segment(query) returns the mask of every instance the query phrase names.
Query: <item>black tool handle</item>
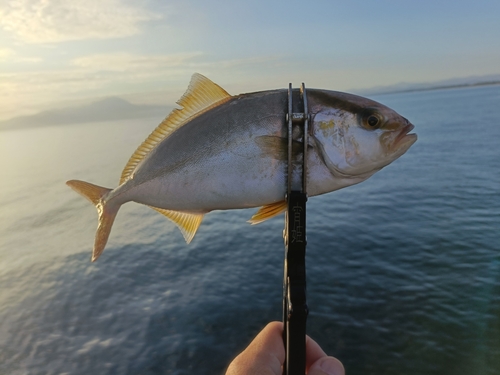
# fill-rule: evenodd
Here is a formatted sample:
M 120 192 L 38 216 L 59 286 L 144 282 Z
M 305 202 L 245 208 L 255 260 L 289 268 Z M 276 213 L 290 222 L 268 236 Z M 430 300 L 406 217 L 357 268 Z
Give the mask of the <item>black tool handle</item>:
M 301 192 L 293 191 L 288 195 L 288 207 L 285 222 L 285 255 L 283 299 L 283 314 L 284 330 L 283 334 L 285 347 L 285 360 L 283 374 L 288 375 L 305 375 L 306 331 L 306 322 L 308 311 L 306 300 L 306 267 L 305 263 L 306 245 L 306 207 L 307 195 Z

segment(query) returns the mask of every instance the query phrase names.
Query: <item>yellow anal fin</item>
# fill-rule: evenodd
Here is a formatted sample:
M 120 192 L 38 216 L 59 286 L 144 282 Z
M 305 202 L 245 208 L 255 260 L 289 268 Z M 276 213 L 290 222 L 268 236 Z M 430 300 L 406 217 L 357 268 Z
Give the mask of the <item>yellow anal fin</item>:
M 131 175 L 137 166 L 161 141 L 165 139 L 176 130 L 194 118 L 211 109 L 229 100 L 232 97 L 225 90 L 201 74 L 195 73 L 192 77 L 189 86 L 187 90 L 177 103 L 182 109 L 175 109 L 169 114 L 137 149 L 130 158 L 123 171 L 120 180 L 120 185 Z
M 272 204 L 266 205 L 260 208 L 251 218 L 248 222 L 253 225 L 258 224 L 282 213 L 286 210 L 287 206 L 287 202 L 284 200 Z
M 195 235 L 200 225 L 203 218 L 204 214 L 194 214 L 186 213 L 175 211 L 149 206 L 151 208 L 155 210 L 165 216 L 176 224 L 181 231 L 184 237 L 185 241 L 189 244 Z

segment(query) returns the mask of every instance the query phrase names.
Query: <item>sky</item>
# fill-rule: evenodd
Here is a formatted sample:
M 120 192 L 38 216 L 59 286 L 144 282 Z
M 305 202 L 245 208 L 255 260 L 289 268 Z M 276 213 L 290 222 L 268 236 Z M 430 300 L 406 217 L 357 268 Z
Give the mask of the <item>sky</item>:
M 183 94 L 193 73 L 198 71 L 220 85 L 232 94 L 287 87 L 290 81 L 296 88 L 304 81 L 307 87 L 347 91 L 406 82 L 419 83 L 460 77 L 500 74 L 500 1 L 428 0 L 311 0 L 305 1 L 285 0 L 162 0 L 0 0 L 0 120 L 51 109 L 86 103 L 110 96 L 119 96 L 135 104 L 164 104 L 170 106 Z

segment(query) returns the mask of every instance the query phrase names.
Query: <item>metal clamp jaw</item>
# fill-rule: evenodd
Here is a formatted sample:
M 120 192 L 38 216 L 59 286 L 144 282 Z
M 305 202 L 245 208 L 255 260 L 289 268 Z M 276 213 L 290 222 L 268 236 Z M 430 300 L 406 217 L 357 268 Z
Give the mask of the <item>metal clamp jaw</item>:
M 301 87 L 298 100 L 294 103 L 292 85 L 289 83 L 288 98 L 288 111 L 286 118 L 288 125 L 288 162 L 287 210 L 285 216 L 285 228 L 283 233 L 285 246 L 283 293 L 283 315 L 284 329 L 283 336 L 285 347 L 285 362 L 283 368 L 283 375 L 305 375 L 305 360 L 306 322 L 308 311 L 306 300 L 306 269 L 305 265 L 306 239 L 307 167 L 306 169 L 308 139 L 307 141 L 309 120 L 306 90 L 303 83 Z M 294 125 L 302 125 L 302 136 L 303 148 L 301 165 L 294 165 L 292 151 Z M 301 175 L 299 186 L 294 186 L 293 174 L 298 171 Z M 298 111 L 293 111 L 302 106 Z

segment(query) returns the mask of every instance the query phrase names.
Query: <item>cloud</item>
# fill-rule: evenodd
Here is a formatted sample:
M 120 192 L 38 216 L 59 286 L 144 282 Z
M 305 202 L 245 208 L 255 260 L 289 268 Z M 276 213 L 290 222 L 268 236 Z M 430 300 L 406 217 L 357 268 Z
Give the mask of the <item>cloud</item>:
M 13 49 L 5 48 L 0 48 L 0 63 L 4 62 L 17 63 L 27 63 L 29 64 L 38 63 L 42 61 L 42 59 L 38 57 L 20 57 Z
M 146 72 L 151 69 L 157 72 L 179 67 L 185 68 L 189 70 L 206 68 L 213 69 L 231 68 L 249 65 L 259 65 L 277 61 L 281 58 L 277 56 L 263 56 L 235 59 L 220 60 L 222 59 L 209 60 L 209 56 L 201 52 L 187 52 L 165 55 L 144 55 L 128 53 L 116 53 L 89 55 L 74 59 L 70 62 L 73 66 L 88 70 L 115 72 Z
M 90 55 L 82 57 L 72 60 L 71 64 L 76 67 L 88 70 L 116 72 L 140 72 L 151 73 L 151 70 L 158 72 L 160 70 L 168 70 L 177 67 L 184 66 L 197 57 L 201 56 L 202 52 L 193 52 L 189 53 L 182 53 L 167 55 L 142 55 L 127 53 L 117 53 Z
M 15 55 L 15 52 L 11 49 L 4 48 L 0 48 L 0 62 L 8 60 L 11 57 Z
M 11 0 L 0 9 L 0 27 L 14 34 L 23 41 L 29 43 L 54 43 L 72 40 L 78 40 L 94 38 L 103 39 L 129 36 L 139 33 L 139 23 L 159 18 L 159 16 L 140 8 L 125 4 L 120 0 Z

